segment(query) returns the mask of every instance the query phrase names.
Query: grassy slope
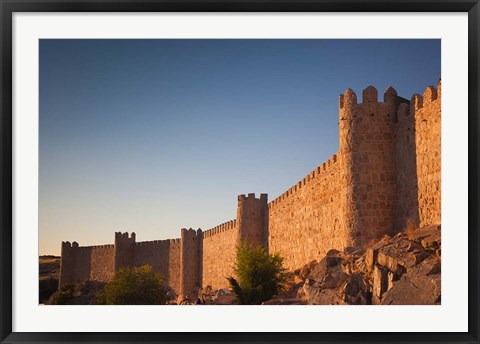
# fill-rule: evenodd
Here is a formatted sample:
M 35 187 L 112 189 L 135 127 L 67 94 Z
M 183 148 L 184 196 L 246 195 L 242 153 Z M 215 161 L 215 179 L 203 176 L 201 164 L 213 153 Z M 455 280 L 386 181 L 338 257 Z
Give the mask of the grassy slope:
M 39 278 L 40 280 L 44 280 L 52 278 L 54 279 L 58 279 L 59 273 L 60 261 L 60 257 L 52 256 L 40 256 L 39 259 Z

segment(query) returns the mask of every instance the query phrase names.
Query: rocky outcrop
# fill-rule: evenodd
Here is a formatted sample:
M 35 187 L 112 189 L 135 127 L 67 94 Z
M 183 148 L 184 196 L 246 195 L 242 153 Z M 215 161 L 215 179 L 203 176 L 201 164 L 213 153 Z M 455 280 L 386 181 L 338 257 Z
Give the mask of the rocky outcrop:
M 223 289 L 213 290 L 211 286 L 207 286 L 198 291 L 198 297 L 195 304 L 216 305 L 226 305 L 239 304 L 234 295 L 231 291 L 227 289 Z
M 441 244 L 440 225 L 433 225 L 417 229 L 399 233 L 391 237 L 387 235 L 363 249 L 348 247 L 343 251 L 332 249 L 320 260 L 314 260 L 297 269 L 288 278 L 288 283 L 280 294 L 265 302 L 261 305 L 419 305 L 428 305 L 441 304 Z M 193 304 L 210 305 L 224 305 L 239 304 L 232 292 L 226 289 L 213 290 L 210 286 L 198 290 L 198 299 L 192 300 L 182 297 L 168 304 L 189 305 Z
M 402 304 L 416 305 L 425 304 L 440 304 L 441 296 L 441 244 L 440 225 L 433 225 L 411 231 L 399 233 L 392 237 L 386 236 L 363 250 L 352 248 L 346 248 L 343 252 L 336 250 L 330 250 L 319 262 L 313 261 L 294 271 L 295 279 L 289 285 L 288 290 L 297 291 L 295 295 L 289 294 L 291 298 L 301 299 L 308 304 L 360 305 L 373 304 L 381 305 Z

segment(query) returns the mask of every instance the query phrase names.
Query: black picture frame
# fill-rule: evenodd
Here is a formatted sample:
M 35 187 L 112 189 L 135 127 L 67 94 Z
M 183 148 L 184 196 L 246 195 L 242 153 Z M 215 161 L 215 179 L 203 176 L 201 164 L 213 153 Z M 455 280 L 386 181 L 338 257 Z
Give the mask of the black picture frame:
M 273 342 L 333 342 L 352 343 L 356 342 L 455 343 L 479 343 L 479 277 L 479 206 L 478 202 L 479 186 L 478 154 L 479 116 L 478 100 L 479 96 L 479 22 L 480 6 L 478 0 L 455 1 L 451 0 L 396 1 L 374 0 L 360 1 L 346 0 L 261 0 L 257 1 L 247 0 L 200 0 L 196 1 L 170 0 L 107 0 L 99 1 L 79 0 L 75 1 L 61 0 L 0 0 L 1 36 L 0 45 L 1 83 L 0 87 L 1 119 L 0 133 L 1 139 L 0 161 L 2 166 L 0 182 L 1 206 L 0 250 L 1 254 L 0 273 L 1 277 L 0 290 L 0 338 L 2 343 L 37 343 L 42 342 L 63 343 L 76 342 L 107 343 L 116 342 L 127 343 L 230 342 Z M 381 333 L 333 333 L 329 332 L 293 333 L 90 333 L 26 333 L 12 332 L 12 196 L 12 122 L 12 17 L 14 12 L 236 12 L 248 12 L 468 12 L 468 157 L 469 161 L 468 180 L 469 193 L 468 204 L 469 218 L 468 239 L 468 333 Z

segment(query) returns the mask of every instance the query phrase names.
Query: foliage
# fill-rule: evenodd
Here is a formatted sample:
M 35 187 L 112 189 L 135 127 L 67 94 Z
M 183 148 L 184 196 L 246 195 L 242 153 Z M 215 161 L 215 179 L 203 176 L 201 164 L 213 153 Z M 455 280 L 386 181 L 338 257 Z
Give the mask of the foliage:
M 159 273 L 152 272 L 152 267 L 148 265 L 139 267 L 127 268 L 123 268 L 116 271 L 112 280 L 103 291 L 99 292 L 95 300 L 95 304 L 120 305 L 152 305 L 165 304 L 167 299 L 163 276 Z
M 58 289 L 58 283 L 59 283 L 58 279 L 54 278 L 49 278 L 47 279 L 43 279 L 39 280 L 39 302 L 41 303 L 45 303 Z
M 52 304 L 55 305 L 64 305 L 68 303 L 74 296 L 75 286 L 73 285 L 64 285 L 54 294 L 53 295 Z
M 253 247 L 249 246 L 245 241 L 236 247 L 236 260 L 234 266 L 234 272 L 237 278 L 231 277 L 227 278 L 230 284 L 231 290 L 236 296 L 240 304 L 259 304 L 270 299 L 281 291 L 286 281 L 287 271 L 283 266 L 283 259 L 279 254 L 271 255 L 261 246 Z
M 99 291 L 98 292 L 91 302 L 91 304 L 96 305 L 105 305 L 107 304 L 106 297 L 106 291 L 107 290 L 103 289 Z

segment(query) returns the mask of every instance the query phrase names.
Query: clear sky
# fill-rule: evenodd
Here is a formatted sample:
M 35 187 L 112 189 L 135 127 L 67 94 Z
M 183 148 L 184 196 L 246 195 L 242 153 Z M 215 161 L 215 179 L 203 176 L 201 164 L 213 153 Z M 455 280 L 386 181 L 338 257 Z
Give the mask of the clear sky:
M 436 85 L 440 76 L 440 40 L 46 40 L 40 40 L 40 119 L 39 216 L 40 254 L 59 254 L 61 241 L 78 241 L 80 246 L 113 243 L 115 231 L 137 232 L 137 242 L 179 237 L 181 227 L 208 229 L 236 217 L 236 195 L 246 193 L 267 193 L 271 201 L 296 183 L 338 150 L 338 96 L 350 86 L 360 98 L 362 89 L 371 84 L 378 88 L 380 100 L 386 87 L 392 85 L 400 96 L 410 99 L 413 93 L 422 93 L 427 85 Z

